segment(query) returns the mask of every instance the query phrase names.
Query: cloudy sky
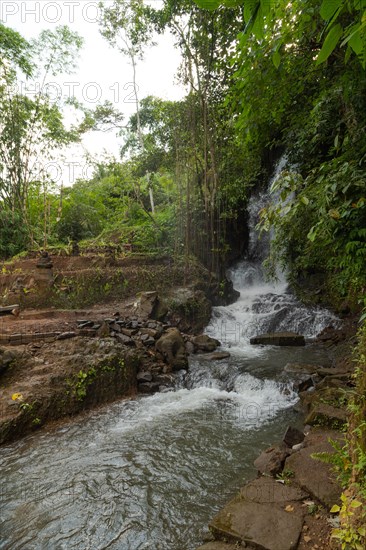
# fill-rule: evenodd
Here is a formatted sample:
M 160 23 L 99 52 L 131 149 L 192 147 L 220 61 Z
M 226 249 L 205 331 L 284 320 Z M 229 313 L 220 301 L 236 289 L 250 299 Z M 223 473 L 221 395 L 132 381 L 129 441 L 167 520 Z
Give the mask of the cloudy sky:
M 114 49 L 100 36 L 98 23 L 99 13 L 98 1 L 80 0 L 0 0 L 0 18 L 3 23 L 19 32 L 28 39 L 36 37 L 43 29 L 53 29 L 58 25 L 66 24 L 84 38 L 84 44 L 75 74 L 48 79 L 54 83 L 55 93 L 61 93 L 65 96 L 72 93 L 88 107 L 93 108 L 99 103 L 110 100 L 124 113 L 126 119 L 135 111 L 135 105 L 132 95 L 132 69 L 127 58 Z M 174 46 L 173 36 L 167 35 L 156 38 L 157 45 L 148 49 L 143 61 L 139 62 L 137 69 L 137 79 L 140 99 L 148 95 L 155 95 L 165 99 L 180 99 L 184 94 L 184 90 L 176 81 L 175 77 L 180 59 L 178 50 Z M 121 140 L 116 138 L 114 132 L 86 134 L 82 146 L 67 153 L 66 157 L 71 162 L 82 165 L 84 152 L 100 156 L 104 152 L 117 156 Z M 73 167 L 71 179 L 79 175 L 79 171 Z M 150 0 L 159 4 L 161 0 Z M 110 5 L 113 0 L 106 0 Z

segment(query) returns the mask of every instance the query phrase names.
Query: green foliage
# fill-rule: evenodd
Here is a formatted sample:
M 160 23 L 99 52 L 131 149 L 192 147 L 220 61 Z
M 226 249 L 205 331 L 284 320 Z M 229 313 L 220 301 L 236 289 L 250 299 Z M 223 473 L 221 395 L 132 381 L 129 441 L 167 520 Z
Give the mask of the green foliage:
M 353 394 L 353 398 L 348 407 L 350 418 L 347 428 L 345 445 L 331 441 L 336 453 L 317 453 L 311 456 L 314 458 L 333 465 L 341 486 L 345 489 L 341 496 L 341 506 L 335 504 L 329 512 L 334 513 L 339 513 L 340 527 L 332 530 L 332 537 L 340 542 L 342 550 L 360 550 L 365 547 L 366 539 L 365 523 L 366 513 L 366 424 L 365 420 L 366 404 L 366 324 L 358 332 L 358 344 L 354 351 L 355 359 L 357 366 L 355 373 L 356 390 Z
M 81 370 L 79 372 L 73 379 L 67 381 L 69 387 L 70 387 L 72 395 L 76 397 L 79 401 L 83 401 L 87 394 L 88 386 L 92 384 L 95 379 L 97 375 L 97 370 L 93 367 L 85 372 Z
M 366 538 L 366 530 L 364 525 L 359 526 L 355 526 L 352 520 L 355 514 L 356 510 L 363 506 L 363 503 L 353 498 L 349 498 L 343 493 L 341 497 L 342 506 L 334 505 L 330 511 L 332 513 L 339 513 L 341 524 L 341 528 L 333 529 L 331 536 L 340 542 L 342 550 L 362 550 L 365 548 Z M 363 524 L 365 517 L 365 512 L 362 512 L 359 518 Z
M 322 45 L 316 59 L 317 64 L 323 63 L 333 54 L 341 40 L 340 48 L 346 48 L 345 59 L 347 63 L 352 53 L 357 56 L 363 68 L 366 68 L 366 34 L 365 11 L 366 6 L 364 0 L 323 0 L 319 10 L 319 2 L 316 3 L 317 16 L 321 16 L 326 24 Z M 243 39 L 246 40 L 251 34 L 258 39 L 262 39 L 265 35 L 267 26 L 271 20 L 283 24 L 284 9 L 288 10 L 293 6 L 287 3 L 273 0 L 194 0 L 198 7 L 209 10 L 215 10 L 221 7 L 236 8 L 242 5 L 246 24 L 243 33 Z M 299 18 L 308 21 L 305 3 L 300 1 L 297 10 Z M 277 68 L 280 63 L 279 53 L 277 50 L 272 59 Z M 293 34 L 291 42 L 286 40 L 287 45 L 294 41 L 295 35 Z
M 29 43 L 17 32 L 7 27 L 2 23 L 0 23 L 0 76 L 14 76 L 15 67 L 21 69 L 26 76 L 31 76 L 33 69 L 31 58 L 29 54 Z M 12 75 L 9 75 L 9 68 L 6 62 L 10 62 L 13 71 Z
M 78 241 L 97 236 L 101 230 L 101 223 L 96 215 L 96 211 L 90 205 L 83 203 L 71 203 L 64 209 L 62 217 L 57 226 L 57 233 L 58 237 L 61 242 Z
M 47 242 L 49 227 L 47 193 L 52 184 L 50 176 L 42 166 L 56 157 L 60 148 L 79 139 L 79 135 L 74 128 L 68 129 L 64 126 L 61 105 L 54 102 L 47 92 L 47 80 L 50 75 L 71 72 L 74 67 L 75 57 L 82 46 L 82 39 L 66 27 L 58 27 L 53 31 L 42 31 L 38 39 L 29 44 L 15 32 L 1 25 L 0 52 L 0 202 L 0 208 L 12 212 L 12 217 L 21 220 L 20 226 L 27 232 L 27 242 L 35 246 L 39 237 L 37 232 L 43 220 L 43 242 Z M 35 227 L 30 215 L 33 186 L 43 186 L 43 212 Z M 31 80 L 29 87 L 38 91 L 30 96 L 20 84 L 20 68 Z M 37 86 L 38 78 L 42 82 L 42 86 Z M 5 244 L 0 243 L 0 248 L 6 248 Z
M 0 210 L 0 257 L 7 258 L 14 256 L 26 248 L 27 240 L 27 233 L 26 229 L 22 223 L 19 213 L 10 211 L 6 209 Z
M 261 213 L 261 227 L 266 230 L 273 226 L 276 228 L 276 236 L 272 244 L 272 258 L 281 257 L 282 264 L 289 267 L 294 280 L 306 272 L 317 271 L 327 273 L 340 296 L 352 297 L 363 289 L 366 284 L 365 263 L 366 249 L 366 201 L 364 194 L 366 183 L 364 170 L 357 163 L 335 159 L 312 170 L 305 180 L 297 173 L 284 173 L 271 190 L 275 193 L 280 192 L 279 200 Z M 332 254 L 327 253 L 331 246 Z

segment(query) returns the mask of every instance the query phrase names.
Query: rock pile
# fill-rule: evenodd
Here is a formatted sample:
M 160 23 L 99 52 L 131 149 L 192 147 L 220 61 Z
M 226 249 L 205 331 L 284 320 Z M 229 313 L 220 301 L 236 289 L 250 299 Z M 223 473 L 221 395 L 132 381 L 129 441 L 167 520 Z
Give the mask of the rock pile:
M 142 360 L 142 369 L 137 376 L 138 390 L 142 393 L 153 393 L 159 391 L 164 391 L 174 386 L 176 371 L 188 370 L 188 356 L 195 353 L 201 354 L 209 360 L 217 360 L 229 357 L 229 353 L 213 353 L 220 344 L 220 342 L 206 335 L 194 336 L 182 333 L 178 328 L 166 323 L 148 318 L 143 318 L 136 316 L 121 318 L 118 313 L 111 317 L 100 320 L 82 319 L 77 320 L 77 332 L 60 335 L 58 339 L 74 335 L 99 338 L 114 338 L 117 342 L 129 347 L 134 348 L 139 352 Z

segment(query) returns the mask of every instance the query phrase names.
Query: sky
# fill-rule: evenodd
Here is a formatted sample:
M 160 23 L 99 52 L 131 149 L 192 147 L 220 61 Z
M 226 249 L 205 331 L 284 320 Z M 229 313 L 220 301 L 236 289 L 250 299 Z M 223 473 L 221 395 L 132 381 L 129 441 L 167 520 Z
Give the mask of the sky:
M 135 109 L 132 82 L 132 68 L 127 58 L 112 48 L 100 34 L 98 21 L 100 16 L 99 1 L 83 0 L 0 0 L 0 20 L 6 25 L 16 30 L 27 39 L 35 38 L 44 29 L 53 29 L 58 25 L 68 25 L 72 31 L 76 31 L 85 39 L 75 74 L 48 78 L 51 94 L 67 96 L 73 95 L 89 109 L 108 99 L 125 115 L 126 122 Z M 176 82 L 175 76 L 180 62 L 180 55 L 178 49 L 174 47 L 174 39 L 169 33 L 155 38 L 156 46 L 148 48 L 143 60 L 137 64 L 137 81 L 140 100 L 148 95 L 154 95 L 164 99 L 177 100 L 183 97 L 185 93 L 184 88 Z M 118 157 L 122 140 L 112 132 L 92 132 L 84 136 L 81 146 L 74 147 L 65 152 L 64 161 L 58 161 L 58 167 L 50 167 L 50 171 L 54 179 L 66 185 L 72 184 L 77 177 L 90 177 L 91 168 L 89 163 L 85 161 L 85 153 L 89 153 L 92 157 L 102 157 L 104 153 Z M 24 82 L 24 90 L 31 95 L 33 90 Z M 148 0 L 152 3 L 160 4 L 162 0 Z M 105 0 L 110 6 L 114 0 Z M 69 114 L 65 121 L 71 122 Z

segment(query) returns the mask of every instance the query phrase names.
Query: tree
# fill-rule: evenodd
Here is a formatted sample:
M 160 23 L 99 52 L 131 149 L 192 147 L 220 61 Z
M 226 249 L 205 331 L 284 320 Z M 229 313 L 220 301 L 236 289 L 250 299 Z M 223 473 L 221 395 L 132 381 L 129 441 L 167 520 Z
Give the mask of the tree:
M 101 22 L 101 34 L 124 55 L 128 56 L 132 66 L 133 86 L 136 110 L 137 130 L 140 148 L 144 148 L 143 136 L 141 131 L 140 118 L 140 111 L 137 81 L 137 61 L 143 57 L 143 47 L 152 43 L 152 26 L 149 20 L 146 16 L 147 12 L 145 8 L 143 0 L 114 0 L 112 7 L 106 7 L 105 3 L 100 3 L 102 17 Z M 154 201 L 152 188 L 150 186 L 150 201 L 152 214 L 154 214 Z
M 6 28 L 0 43 L 1 50 L 0 123 L 0 195 L 3 205 L 14 217 L 16 212 L 27 228 L 30 241 L 34 242 L 34 236 L 28 215 L 30 187 L 34 181 L 42 182 L 45 197 L 50 176 L 47 172 L 47 163 L 56 158 L 60 148 L 80 139 L 75 127 L 68 131 L 64 126 L 60 103 L 55 102 L 47 88 L 48 75 L 54 76 L 61 72 L 70 72 L 74 67 L 75 57 L 82 46 L 82 39 L 66 27 L 58 27 L 53 31 L 43 31 L 38 39 L 29 44 L 13 31 Z M 28 78 L 26 85 L 17 74 L 17 68 Z M 47 207 L 45 203 L 44 215 L 46 226 Z
M 317 64 L 325 62 L 335 50 L 340 42 L 340 48 L 345 48 L 345 61 L 347 62 L 352 54 L 356 55 L 364 69 L 366 68 L 366 29 L 365 16 L 366 2 L 362 0 L 323 0 L 320 7 L 319 13 L 325 23 L 323 43 L 316 58 Z M 246 24 L 242 35 L 248 35 L 252 33 L 258 38 L 262 37 L 268 23 L 272 20 L 282 21 L 284 3 L 279 0 L 194 0 L 199 7 L 210 11 L 216 10 L 221 7 L 230 8 L 237 8 L 243 5 L 244 15 Z M 298 15 L 303 16 L 302 6 L 306 8 L 306 2 L 303 2 Z M 274 59 L 275 64 L 279 63 L 280 57 L 275 54 Z

